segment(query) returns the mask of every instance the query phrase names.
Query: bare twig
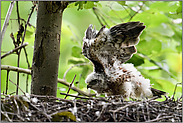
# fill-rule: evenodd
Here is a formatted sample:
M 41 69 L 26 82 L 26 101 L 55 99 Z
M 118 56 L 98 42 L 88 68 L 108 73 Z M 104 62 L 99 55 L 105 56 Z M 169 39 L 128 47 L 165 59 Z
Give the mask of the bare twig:
M 98 20 L 101 25 L 101 26 L 105 26 L 104 25 L 100 19 L 96 11 L 97 11 L 96 8 L 97 7 L 94 7 L 92 8 L 94 13 L 96 16 Z
M 17 72 L 29 74 L 30 75 L 31 74 L 31 70 L 27 69 L 25 69 L 17 67 L 5 65 L 1 65 L 1 70 L 8 70 Z M 74 86 L 72 86 L 71 89 L 75 91 L 84 96 L 86 96 L 91 97 L 89 96 L 94 96 L 97 94 L 93 94 L 87 93 Z M 59 79 L 59 77 L 57 81 L 59 81 L 57 82 L 63 84 L 69 87 L 70 83 L 63 79 Z
M 26 96 L 26 93 L 15 83 L 9 79 L 10 82 L 17 86 L 17 89 L 18 87 L 25 96 Z
M 1 35 L 2 35 L 0 44 L 2 44 L 2 43 L 4 36 L 4 35 L 9 24 L 9 19 L 13 8 L 15 3 L 15 1 L 12 1 L 10 4 L 8 11 L 6 15 L 6 16 L 3 26 Z
M 105 6 L 109 7 L 111 9 L 121 21 L 122 22 L 123 22 L 122 18 L 117 14 L 115 10 L 114 11 L 112 7 L 111 6 L 113 5 L 110 4 Z
M 78 96 L 70 94 L 62 93 L 60 92 L 61 95 L 65 95 L 78 98 L 83 99 L 89 99 L 91 98 L 80 96 Z
M 172 78 L 176 79 L 177 77 L 170 72 L 163 68 L 163 66 L 155 61 L 151 59 L 147 56 L 139 52 L 140 53 L 137 53 L 135 54 L 143 58 L 148 60 L 150 62 L 154 64 L 160 68 L 162 70 L 168 73 Z
M 95 122 L 100 118 L 105 109 L 106 109 L 107 105 L 106 104 L 102 106 L 102 109 L 99 115 L 94 121 Z
M 23 47 L 27 46 L 29 44 L 27 42 L 23 44 L 10 51 L 5 54 L 1 56 L 1 60 L 2 59 L 7 56 L 11 54 L 12 54 L 12 53 L 17 51 Z
M 159 118 L 147 121 L 145 122 L 156 122 L 163 119 L 169 119 L 175 117 L 173 116 L 165 116 L 160 118 Z
M 1 109 L 1 114 L 2 114 L 6 117 L 9 122 L 13 122 L 12 121 L 9 117 L 6 111 L 2 111 Z M 2 117 L 2 116 L 1 115 L 1 117 Z
M 75 36 L 78 41 L 79 45 L 81 40 L 78 36 L 77 36 L 69 25 L 68 26 L 68 27 L 71 31 L 74 36 Z
M 28 22 L 28 25 L 31 27 L 35 28 L 35 26 Z M 25 23 L 26 23 L 25 19 L 21 18 L 19 19 L 24 22 Z M 12 21 L 13 20 L 19 20 L 17 19 L 8 19 Z M 1 20 L 5 20 L 5 18 L 1 18 Z
M 175 85 L 173 96 L 172 94 L 171 100 L 173 100 L 175 95 L 178 84 L 183 84 L 181 83 L 176 83 L 176 87 Z
M 31 74 L 31 70 L 29 69 L 25 69 L 17 67 L 6 65 L 1 65 L 1 70 L 8 70 L 17 72 L 29 74 L 30 75 Z
M 29 68 L 30 68 L 30 64 L 28 59 L 28 55 L 25 47 L 23 47 L 26 59 L 26 60 L 28 67 Z M 26 93 L 28 93 L 28 81 L 29 75 L 27 75 L 26 82 Z
M 31 103 L 29 103 L 31 106 L 37 110 L 39 111 L 37 112 L 39 112 L 45 116 L 49 121 L 50 123 L 51 121 L 51 116 L 49 115 L 45 112 L 41 110 L 33 104 Z
M 76 64 L 70 67 L 64 74 L 63 79 L 65 79 L 68 72 L 74 67 L 86 65 L 90 64 L 88 63 L 78 63 L 80 64 Z
M 69 86 L 69 90 L 68 88 L 67 94 L 68 94 L 71 88 L 74 81 L 76 77 L 76 75 L 75 75 L 70 85 Z M 64 99 L 66 99 L 67 95 L 66 95 Z
M 9 73 L 11 71 L 7 70 L 7 74 L 6 85 L 6 90 L 5 94 L 9 93 L 8 92 L 8 85 Z
M 133 17 L 138 13 L 139 13 L 139 11 L 143 9 L 142 8 L 146 1 L 143 1 L 143 4 L 138 6 L 140 6 L 140 9 L 138 9 L 138 11 L 137 11 L 130 17 L 129 21 L 132 20 Z
M 104 101 L 108 102 L 110 100 L 108 100 L 103 97 L 98 98 L 88 97 L 79 96 L 71 94 L 62 93 L 60 92 L 61 95 L 65 95 L 78 98 L 82 99 L 95 100 Z
M 18 5 L 18 1 L 16 1 L 16 7 L 17 13 L 18 23 L 20 27 L 20 18 Z
M 103 27 L 105 25 L 103 24 L 102 23 L 100 19 L 99 20 L 99 15 L 100 17 L 108 28 L 110 27 L 104 18 L 102 17 L 105 15 L 100 12 L 99 14 L 99 10 L 95 7 L 93 7 L 94 14 L 98 17 L 97 18 Z
M 26 32 L 28 23 L 29 23 L 31 17 L 33 12 L 34 12 L 34 8 L 37 6 L 35 4 L 32 8 L 31 13 L 30 13 L 27 21 L 25 25 L 24 35 L 23 35 L 22 39 L 22 43 L 20 44 L 23 44 Z
M 11 33 L 10 36 L 13 41 L 13 43 L 16 49 L 17 46 L 18 48 L 18 46 L 15 40 L 13 33 Z M 16 54 L 18 54 L 18 51 L 16 51 Z

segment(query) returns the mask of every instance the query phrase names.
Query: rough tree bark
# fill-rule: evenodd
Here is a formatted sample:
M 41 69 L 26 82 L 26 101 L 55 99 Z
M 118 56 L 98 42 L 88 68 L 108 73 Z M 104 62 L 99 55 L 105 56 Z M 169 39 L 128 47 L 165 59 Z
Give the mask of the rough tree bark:
M 32 76 L 31 91 L 32 94 L 43 95 L 49 95 L 56 96 L 57 88 L 58 67 L 59 62 L 60 48 L 61 25 L 62 21 L 62 14 L 64 10 L 67 6 L 67 2 L 63 1 L 51 1 L 47 2 L 39 2 L 38 4 L 38 8 L 37 21 L 35 39 L 34 48 L 34 52 L 32 68 L 32 73 L 31 71 Z

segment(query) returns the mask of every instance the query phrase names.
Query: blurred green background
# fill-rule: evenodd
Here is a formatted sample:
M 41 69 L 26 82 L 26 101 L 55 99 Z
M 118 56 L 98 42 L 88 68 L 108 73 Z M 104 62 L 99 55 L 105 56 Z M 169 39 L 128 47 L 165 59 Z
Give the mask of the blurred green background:
M 141 35 L 139 44 L 137 46 L 137 53 L 128 62 L 135 64 L 136 68 L 145 76 L 143 77 L 150 79 L 153 87 L 168 92 L 170 96 L 173 94 L 176 83 L 182 82 L 182 1 L 106 1 L 101 1 L 97 2 L 87 1 L 80 1 L 70 4 L 65 10 L 63 14 L 62 28 L 60 49 L 59 78 L 63 78 L 64 73 L 73 65 L 79 63 L 88 63 L 90 62 L 81 55 L 82 48 L 82 40 L 85 31 L 90 24 L 96 25 L 95 26 L 98 31 L 102 27 L 97 17 L 97 15 L 105 26 L 106 24 L 108 28 L 117 24 L 132 21 L 139 21 L 143 22 L 146 28 Z M 74 85 L 87 92 L 86 85 L 84 81 L 87 75 L 92 72 L 92 64 L 89 65 L 74 67 L 67 73 L 66 80 L 70 83 L 76 73 L 77 74 Z M 9 24 L 4 37 L 1 48 L 1 55 L 8 51 L 12 50 L 14 47 L 13 42 L 9 35 L 12 31 L 16 36 L 18 29 L 18 25 L 16 9 L 16 5 L 15 3 L 10 19 Z M 29 44 L 26 48 L 30 64 L 32 64 L 35 30 L 37 29 L 28 26 L 25 39 Z M 27 21 L 30 12 L 33 5 L 31 1 L 19 1 L 19 7 L 20 17 Z M 17 54 L 13 54 L 1 60 L 1 64 L 4 65 L 17 66 Z M 1 1 L 1 25 L 3 25 L 10 3 L 10 1 Z M 1 93 L 5 90 L 7 71 L 1 69 Z M 20 60 L 20 68 L 27 68 L 27 64 L 24 52 L 22 49 Z M 58 88 L 57 97 L 64 97 L 59 94 L 60 92 L 67 93 L 68 87 L 58 83 Z M 20 86 L 25 92 L 26 82 L 26 74 L 20 74 Z M 36 26 L 37 12 L 35 10 L 29 22 L 34 26 Z M 15 92 L 16 86 L 9 82 L 8 93 Z M 16 82 L 16 72 L 10 71 L 9 78 L 14 82 Z M 182 94 L 182 85 L 179 85 L 176 93 L 176 97 L 180 97 Z M 29 76 L 29 92 L 30 94 L 31 76 Z M 76 94 L 78 93 L 72 90 L 71 89 L 70 94 Z M 97 7 L 93 10 L 91 7 Z M 20 90 L 18 94 L 21 94 Z M 26 24 L 22 21 L 24 25 Z

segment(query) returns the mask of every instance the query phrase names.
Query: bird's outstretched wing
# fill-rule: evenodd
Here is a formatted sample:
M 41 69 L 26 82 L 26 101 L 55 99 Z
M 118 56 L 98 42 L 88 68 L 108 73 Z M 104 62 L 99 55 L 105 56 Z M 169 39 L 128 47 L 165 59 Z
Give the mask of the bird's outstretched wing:
M 139 38 L 139 36 L 145 27 L 143 23 L 137 22 L 128 22 L 126 23 L 119 24 L 115 26 L 114 26 L 109 29 L 104 26 L 97 32 L 95 29 L 96 28 L 92 29 L 92 25 L 89 26 L 85 33 L 85 37 L 83 39 L 83 48 L 82 52 L 84 56 L 88 58 L 94 64 L 95 72 L 103 72 L 105 68 L 113 67 L 114 63 L 115 62 L 119 62 L 117 63 L 121 64 L 129 60 L 131 57 L 136 51 L 135 45 L 138 44 Z

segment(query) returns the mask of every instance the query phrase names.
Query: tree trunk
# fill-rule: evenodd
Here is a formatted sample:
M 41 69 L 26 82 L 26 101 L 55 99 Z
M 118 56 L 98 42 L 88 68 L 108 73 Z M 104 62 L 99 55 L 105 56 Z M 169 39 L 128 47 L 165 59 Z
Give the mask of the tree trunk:
M 63 11 L 67 6 L 67 2 L 63 1 L 51 1 L 47 2 L 39 2 L 38 4 L 38 8 L 37 21 L 35 39 L 34 48 L 34 52 L 32 68 L 32 73 L 31 71 L 32 76 L 31 91 L 32 94 L 41 95 L 47 95 L 56 96 L 57 88 L 58 67 L 59 62 L 60 48 L 61 25 L 62 19 L 62 15 Z

